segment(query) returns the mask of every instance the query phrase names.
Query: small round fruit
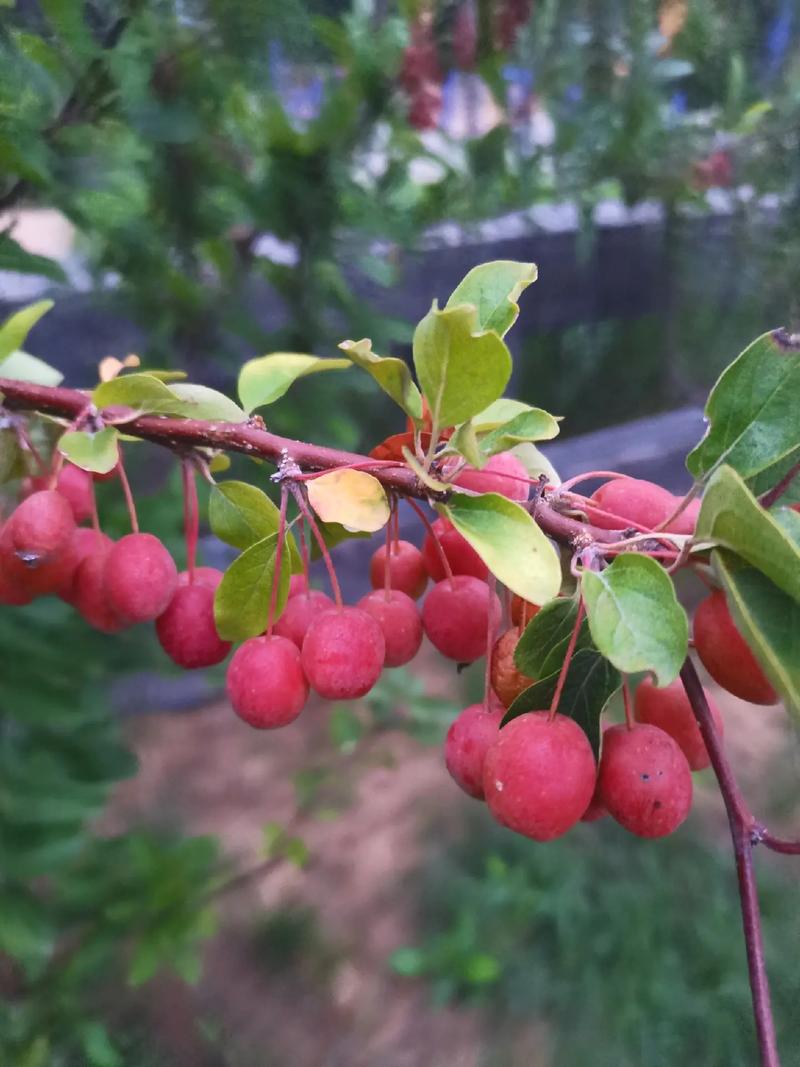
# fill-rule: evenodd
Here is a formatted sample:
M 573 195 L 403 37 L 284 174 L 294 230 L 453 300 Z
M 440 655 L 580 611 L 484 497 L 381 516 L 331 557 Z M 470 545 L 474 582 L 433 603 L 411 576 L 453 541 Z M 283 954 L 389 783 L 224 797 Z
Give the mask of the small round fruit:
M 104 633 L 115 633 L 125 628 L 126 624 L 113 609 L 109 601 L 106 590 L 106 566 L 113 543 L 106 535 L 100 535 L 103 541 L 89 556 L 85 557 L 76 569 L 70 594 L 71 602 L 79 613 L 90 625 Z
M 686 534 L 690 535 L 694 533 L 702 502 L 700 499 L 693 499 L 676 518 L 665 527 L 666 530 L 677 534 Z M 673 497 L 673 512 L 682 498 L 678 497 Z
M 510 610 L 511 620 L 514 626 L 524 629 L 527 624 L 540 610 L 540 606 L 532 603 L 515 594 L 514 594 L 511 601 Z
M 508 708 L 522 691 L 532 685 L 535 680 L 518 671 L 514 661 L 514 655 L 520 636 L 520 630 L 514 626 L 501 635 L 495 643 L 492 654 L 491 671 L 491 686 L 503 707 Z
M 251 726 L 260 729 L 273 729 L 287 725 L 296 719 L 306 702 L 308 695 L 308 683 L 301 667 L 300 654 L 293 642 L 274 635 L 252 638 L 246 641 L 236 650 L 227 669 L 226 682 L 228 696 L 235 713 Z
M 311 687 L 322 697 L 333 700 L 355 699 L 364 695 L 370 690 L 380 676 L 385 656 L 385 641 L 380 625 L 370 614 L 356 607 L 336 607 L 316 616 L 311 623 L 305 636 L 301 654 L 302 665 Z
M 486 651 L 488 630 L 491 612 L 492 629 L 496 629 L 501 619 L 501 604 L 495 593 L 491 593 L 486 582 L 467 575 L 457 575 L 452 580 L 447 579 L 434 585 L 424 601 L 422 615 L 423 627 L 428 638 L 441 654 L 460 663 L 469 663 L 481 657 Z
M 670 834 L 682 824 L 690 811 L 692 799 L 692 780 L 689 765 L 678 744 L 665 732 L 654 726 L 643 724 L 629 728 L 624 723 L 609 728 L 604 732 L 598 779 L 599 796 L 614 819 L 631 832 L 641 837 L 656 838 Z
M 289 599 L 307 592 L 309 588 L 307 579 L 305 575 L 301 573 L 299 574 L 292 574 L 290 578 L 288 596 Z
M 651 679 L 644 679 L 637 688 L 634 701 L 636 721 L 657 727 L 669 734 L 682 750 L 692 771 L 699 771 L 709 766 L 710 759 L 690 703 L 680 679 L 665 687 L 657 688 Z M 721 714 L 711 695 L 704 690 L 716 731 L 721 737 L 724 728 Z
M 217 568 L 208 566 L 198 566 L 194 568 L 194 583 L 191 582 L 189 572 L 185 571 L 180 572 L 178 576 L 178 586 L 183 587 L 193 584 L 206 586 L 215 591 L 223 577 L 223 572 Z
M 5 575 L 6 594 L 18 603 L 26 603 L 36 597 L 57 593 L 70 579 L 74 570 L 69 551 L 70 541 L 60 550 L 44 557 L 21 554 L 15 550 L 11 537 L 12 527 L 8 521 L 0 533 L 0 563 Z M 13 594 L 13 589 L 17 589 L 17 595 Z
M 377 589 L 362 598 L 358 603 L 358 607 L 372 616 L 380 626 L 385 640 L 385 653 L 384 666 L 390 668 L 402 666 L 411 661 L 419 650 L 423 635 L 422 621 L 414 600 L 400 590 L 392 589 L 388 593 L 381 589 Z
M 323 612 L 334 608 L 334 601 L 323 592 L 313 589 L 290 598 L 287 602 L 283 612 L 273 627 L 273 632 L 292 641 L 298 649 L 302 649 L 305 637 L 312 620 Z
M 416 546 L 405 540 L 392 541 L 389 556 L 389 569 L 390 587 L 400 591 L 415 600 L 421 596 L 427 586 L 428 574 L 422 553 Z M 384 544 L 373 554 L 370 564 L 370 582 L 374 589 L 379 590 L 385 588 L 385 577 L 387 552 Z
M 69 543 L 63 554 L 65 558 L 63 564 L 63 579 L 55 591 L 58 596 L 66 602 L 72 604 L 73 600 L 75 578 L 78 568 L 83 561 L 97 551 L 101 552 L 110 548 L 110 539 L 100 532 L 88 527 L 78 527 L 74 531 Z
M 479 579 L 486 579 L 489 569 L 474 549 L 446 518 L 436 519 L 432 526 L 454 575 L 470 575 Z M 438 582 L 445 578 L 445 570 L 433 537 L 429 532 L 423 542 L 422 553 L 426 569 L 433 581 Z
M 162 648 L 177 665 L 187 669 L 194 669 L 212 666 L 224 660 L 230 650 L 231 644 L 221 639 L 217 631 L 214 616 L 214 590 L 205 584 L 178 586 L 165 612 L 156 621 L 156 633 Z
M 22 606 L 31 602 L 34 595 L 26 590 L 24 586 L 18 583 L 9 564 L 14 558 L 8 543 L 4 544 L 4 538 L 5 526 L 0 532 L 0 605 L 13 606 Z
M 445 742 L 445 763 L 450 775 L 464 792 L 477 799 L 484 799 L 483 770 L 486 753 L 498 738 L 505 709 L 494 707 L 488 709 L 484 703 L 469 705 L 458 715 L 449 728 Z
M 591 801 L 596 781 L 596 765 L 588 738 L 574 720 L 557 713 L 551 721 L 548 711 L 524 713 L 506 725 L 486 754 L 483 777 L 484 791 L 489 809 L 497 821 L 512 830 L 538 841 L 546 841 L 559 837 L 579 821 Z
M 91 517 L 93 509 L 92 475 L 73 464 L 66 463 L 59 472 L 55 488 L 69 502 L 76 523 L 82 523 Z M 50 476 L 46 475 L 29 479 L 32 490 L 46 490 L 50 482 Z
M 133 533 L 125 536 L 113 545 L 106 561 L 105 576 L 106 593 L 110 607 L 121 619 L 131 624 L 154 620 L 165 611 L 178 585 L 177 569 L 170 554 L 158 538 L 148 533 Z
M 663 487 L 649 481 L 627 477 L 622 477 L 606 482 L 593 493 L 590 499 L 603 511 L 610 514 L 601 516 L 593 507 L 588 509 L 589 520 L 593 525 L 606 529 L 619 529 L 628 523 L 652 530 L 665 521 L 677 506 L 677 498 Z
M 478 493 L 496 493 L 518 502 L 526 501 L 529 495 L 530 479 L 528 472 L 523 463 L 512 452 L 504 452 L 491 457 L 483 468 L 479 470 L 469 467 L 461 471 L 454 479 L 454 484 L 462 488 L 471 490 Z
M 57 490 L 40 490 L 33 493 L 20 503 L 9 519 L 7 525 L 11 542 L 16 553 L 23 559 L 33 561 L 43 561 L 65 549 L 75 527 L 75 520 L 69 502 Z
M 727 605 L 724 593 L 717 589 L 698 606 L 694 616 L 693 634 L 696 651 L 703 665 L 711 676 L 720 686 L 739 698 L 754 704 L 763 705 L 776 704 L 778 696 L 734 622 Z

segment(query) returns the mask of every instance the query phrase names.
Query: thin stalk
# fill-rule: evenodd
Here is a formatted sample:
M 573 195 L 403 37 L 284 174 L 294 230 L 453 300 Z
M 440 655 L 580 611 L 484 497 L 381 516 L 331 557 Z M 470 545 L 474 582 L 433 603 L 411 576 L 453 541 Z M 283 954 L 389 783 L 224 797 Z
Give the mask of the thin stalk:
M 309 527 L 317 543 L 328 572 L 336 606 L 340 609 L 344 606 L 340 587 L 329 551 L 323 537 L 299 486 L 292 486 L 292 491 L 299 508 Z
M 556 715 L 569 668 L 574 652 L 584 615 L 584 601 L 580 597 L 575 624 L 567 648 L 549 710 L 549 719 L 553 720 Z

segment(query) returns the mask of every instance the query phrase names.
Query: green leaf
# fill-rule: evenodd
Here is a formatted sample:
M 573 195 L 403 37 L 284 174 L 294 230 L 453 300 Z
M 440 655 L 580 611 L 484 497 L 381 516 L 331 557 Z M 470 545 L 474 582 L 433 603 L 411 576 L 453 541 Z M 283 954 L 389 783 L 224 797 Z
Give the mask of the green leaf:
M 401 450 L 406 463 L 416 476 L 420 483 L 435 493 L 447 493 L 451 488 L 450 484 L 438 479 L 431 474 L 409 448 L 404 445 Z
M 536 264 L 500 260 L 482 264 L 472 269 L 453 292 L 447 303 L 448 308 L 466 304 L 475 305 L 479 328 L 494 331 L 502 338 L 519 316 L 519 307 L 516 302 L 523 290 L 536 280 L 538 274 Z
M 416 977 L 425 973 L 426 967 L 426 961 L 424 953 L 421 949 L 410 947 L 403 947 L 394 951 L 389 958 L 389 966 L 396 973 L 404 977 Z
M 209 498 L 209 522 L 212 532 L 222 541 L 242 551 L 272 534 L 276 534 L 279 527 L 280 511 L 271 499 L 261 490 L 256 487 L 240 481 L 227 481 L 216 484 L 211 490 Z
M 45 256 L 33 254 L 27 251 L 6 233 L 0 233 L 0 271 L 9 271 L 31 275 L 42 276 L 59 283 L 66 283 L 68 279 L 63 270 L 56 261 Z
M 581 583 L 592 637 L 597 648 L 615 667 L 624 672 L 653 671 L 659 686 L 665 686 L 676 678 L 687 653 L 688 645 L 688 623 L 685 611 L 677 601 L 673 583 L 662 567 L 650 557 L 633 553 L 618 555 L 610 566 L 600 573 L 585 571 Z
M 347 340 L 340 343 L 338 347 L 345 352 L 351 361 L 369 373 L 383 390 L 400 406 L 407 415 L 418 422 L 422 420 L 422 397 L 413 380 L 407 364 L 401 359 L 393 357 L 381 357 L 373 352 L 371 340 L 363 339 L 357 342 Z
M 161 414 L 174 414 L 180 403 L 175 393 L 157 377 L 146 373 L 132 373 L 118 376 L 97 386 L 93 391 L 92 400 L 98 409 L 120 406 L 127 407 L 142 413 Z
M 541 680 L 560 668 L 577 619 L 578 609 L 577 601 L 571 597 L 557 597 L 542 606 L 540 610 L 529 622 L 522 634 L 516 648 L 514 658 L 517 668 L 528 677 Z M 575 649 L 578 650 L 592 646 L 588 623 L 584 618 L 582 622 Z
M 796 450 L 790 453 L 777 463 L 767 468 L 751 479 L 747 479 L 747 484 L 754 496 L 759 497 L 778 485 L 800 460 L 800 441 Z M 800 474 L 797 474 L 789 484 L 776 502 L 776 505 L 791 505 L 800 502 Z
M 706 406 L 706 415 L 710 425 L 705 437 L 687 457 L 687 467 L 695 478 L 705 478 L 723 463 L 732 467 L 744 478 L 751 477 L 773 464 L 798 447 L 798 412 L 800 408 L 800 338 L 790 335 L 784 330 L 773 330 L 754 341 L 723 373 L 712 390 Z
M 173 381 L 169 387 L 171 391 L 182 403 L 180 409 L 173 412 L 193 419 L 239 423 L 247 420 L 247 415 L 235 402 L 220 392 L 202 385 Z
M 587 735 L 597 759 L 600 746 L 600 717 L 608 701 L 621 685 L 620 673 L 612 664 L 594 649 L 584 648 L 577 651 L 570 662 L 560 698 L 558 712 L 575 720 Z M 556 670 L 523 691 L 510 706 L 503 720 L 502 725 L 528 711 L 547 710 L 550 706 L 557 687 L 560 670 Z
M 418 379 L 432 412 L 440 427 L 458 424 L 477 414 L 502 395 L 511 373 L 511 356 L 505 344 L 495 332 L 479 332 L 474 306 L 470 305 L 441 309 L 435 303 L 416 328 L 413 341 L 413 356 Z
M 521 443 L 553 439 L 559 432 L 559 425 L 557 420 L 547 412 L 541 409 L 532 409 L 516 416 L 481 438 L 480 443 L 481 450 L 487 457 L 502 452 L 507 451 Z
M 487 432 L 495 429 L 519 415 L 532 410 L 532 406 L 517 400 L 502 397 L 489 405 L 482 411 L 473 417 L 473 423 L 477 432 Z
M 306 482 L 309 504 L 323 521 L 339 523 L 347 529 L 357 532 L 375 532 L 385 526 L 390 514 L 389 503 L 383 486 L 376 478 L 364 471 L 342 468 L 314 477 Z
M 214 614 L 218 631 L 223 640 L 238 642 L 257 636 L 266 630 L 270 597 L 274 575 L 277 539 L 277 534 L 272 534 L 247 548 L 227 570 L 215 593 Z M 291 569 L 284 554 L 284 563 L 281 567 L 274 619 L 279 618 L 286 604 Z
M 331 549 L 345 541 L 353 539 L 367 539 L 371 537 L 371 533 L 349 530 L 340 524 L 334 522 L 326 523 L 318 520 L 317 525 L 327 548 Z M 312 561 L 321 558 L 320 550 L 315 537 L 310 537 L 310 554 Z
M 119 457 L 118 443 L 119 433 L 112 425 L 94 433 L 83 431 L 68 431 L 61 436 L 58 443 L 59 450 L 70 462 L 87 471 L 102 474 L 110 472 L 117 464 Z
M 561 484 L 561 480 L 559 474 L 544 454 L 534 445 L 530 443 L 522 443 L 509 450 L 522 462 L 530 478 L 535 479 L 543 475 L 549 484 L 557 486 Z
M 58 386 L 63 380 L 63 375 L 57 370 L 42 360 L 21 350 L 13 352 L 0 363 L 0 377 L 51 387 Z
M 698 541 L 707 542 L 730 549 L 766 575 L 773 582 L 796 600 L 800 602 L 800 548 L 785 527 L 775 519 L 774 514 L 763 508 L 749 490 L 740 476 L 731 467 L 723 466 L 713 474 L 706 489 L 697 522 L 695 537 Z
M 2 917 L 0 924 L 0 950 L 20 963 L 29 977 L 35 976 L 46 962 L 54 945 L 56 933 L 44 902 L 22 886 L 8 885 L 0 891 L 0 913 Z
M 436 510 L 447 517 L 477 552 L 493 574 L 513 592 L 535 604 L 543 604 L 557 595 L 561 582 L 561 566 L 556 550 L 525 509 L 500 494 L 488 493 L 475 497 L 455 492 L 446 505 L 439 505 Z
M 13 313 L 0 324 L 0 364 L 23 345 L 30 331 L 40 318 L 54 306 L 52 300 L 42 300 L 27 306 Z M 4 368 L 0 368 L 0 376 L 9 377 Z
M 725 589 L 727 601 L 736 624 L 768 677 L 781 696 L 788 710 L 800 721 L 800 645 L 797 640 L 800 629 L 800 605 L 755 568 L 746 565 L 733 554 L 723 550 L 715 550 L 712 554 L 713 566 Z
M 352 364 L 349 359 L 325 359 L 315 356 L 292 353 L 275 353 L 248 361 L 241 369 L 238 382 L 238 395 L 245 410 L 249 413 L 260 407 L 273 403 L 282 397 L 297 379 L 313 373 L 351 368 Z
M 21 475 L 23 469 L 21 465 L 22 455 L 16 433 L 11 429 L 0 429 L 0 485 Z
M 487 461 L 487 457 L 481 452 L 473 421 L 468 420 L 458 426 L 448 443 L 448 450 L 452 449 L 463 457 L 474 469 L 481 469 Z

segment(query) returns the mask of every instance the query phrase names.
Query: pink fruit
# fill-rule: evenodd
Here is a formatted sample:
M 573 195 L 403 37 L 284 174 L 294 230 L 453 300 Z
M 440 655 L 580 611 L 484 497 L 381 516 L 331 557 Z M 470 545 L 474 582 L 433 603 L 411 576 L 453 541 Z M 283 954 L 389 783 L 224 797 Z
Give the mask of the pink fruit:
M 478 554 L 466 540 L 452 525 L 448 520 L 442 517 L 436 520 L 432 525 L 454 575 L 466 574 L 484 580 L 488 574 L 488 568 Z M 422 553 L 425 565 L 429 575 L 436 583 L 445 577 L 445 569 L 433 538 L 429 532 L 423 543 Z
M 462 488 L 471 490 L 478 493 L 497 493 L 517 502 L 527 501 L 529 493 L 530 478 L 526 468 L 512 452 L 504 452 L 491 457 L 482 469 L 466 468 L 455 477 L 454 484 Z
M 219 637 L 214 618 L 214 590 L 208 586 L 197 584 L 178 587 L 165 611 L 156 621 L 156 631 L 159 642 L 166 653 L 177 665 L 187 669 L 208 667 L 219 663 L 228 655 L 231 645 Z
M 422 620 L 413 599 L 399 590 L 392 589 L 387 593 L 383 590 L 376 590 L 360 599 L 357 606 L 375 619 L 381 627 L 385 643 L 385 653 L 384 666 L 389 668 L 401 666 L 411 661 L 419 650 L 423 635 Z
M 449 728 L 445 743 L 445 762 L 449 773 L 464 792 L 477 799 L 484 799 L 483 778 L 483 768 L 487 751 L 498 738 L 500 731 L 500 724 L 505 713 L 504 709 L 494 706 L 489 709 L 482 703 L 468 706 L 458 715 Z
M 247 640 L 235 651 L 227 670 L 226 682 L 228 697 L 236 714 L 251 726 L 261 729 L 273 729 L 287 725 L 296 719 L 306 702 L 308 695 L 308 685 L 301 666 L 300 655 L 295 645 L 287 639 L 274 635 L 270 637 L 258 637 Z
M 333 700 L 355 699 L 366 694 L 376 682 L 382 670 L 385 654 L 385 643 L 381 627 L 371 615 L 356 607 L 335 607 L 316 616 L 311 623 L 304 639 L 301 655 L 302 666 L 311 687 L 322 697 Z
M 288 601 L 281 616 L 274 625 L 273 632 L 292 641 L 301 650 L 308 629 L 313 619 L 322 613 L 334 607 L 334 601 L 321 591 L 313 590 L 291 597 Z
M 487 583 L 466 575 L 460 575 L 435 584 L 424 601 L 422 616 L 423 626 L 428 638 L 441 654 L 458 662 L 468 663 L 476 660 L 486 652 L 489 619 L 491 611 L 492 630 L 496 629 L 501 619 L 501 604 L 495 593 L 490 594 Z
M 35 562 L 44 561 L 65 548 L 76 525 L 71 508 L 65 497 L 55 490 L 39 490 L 24 499 L 17 507 L 6 524 L 13 549 L 21 558 Z
M 125 536 L 113 545 L 106 561 L 105 578 L 105 589 L 110 609 L 120 618 L 131 624 L 153 620 L 163 613 L 170 601 L 178 585 L 177 569 L 170 554 L 158 538 L 149 533 L 133 533 Z
M 194 583 L 190 583 L 190 577 L 188 571 L 180 572 L 178 576 L 178 584 L 180 588 L 192 584 L 203 585 L 215 591 L 223 577 L 223 572 L 217 568 L 206 566 L 198 566 L 194 568 Z
M 405 540 L 392 541 L 389 557 L 390 585 L 392 589 L 399 590 L 415 600 L 421 596 L 427 586 L 428 574 L 423 556 L 417 547 Z M 370 564 L 370 580 L 374 589 L 384 589 L 387 552 L 384 544 L 373 555 Z
M 700 603 L 694 615 L 693 634 L 697 653 L 706 670 L 719 685 L 739 698 L 754 704 L 769 705 L 776 703 L 778 699 L 777 694 L 735 624 L 728 608 L 724 593 L 718 589 Z
M 709 767 L 710 759 L 690 703 L 681 682 L 677 680 L 664 688 L 657 688 L 652 680 L 644 679 L 637 688 L 635 695 L 635 717 L 638 722 L 655 726 L 667 733 L 680 746 L 693 772 Z M 717 733 L 721 736 L 723 732 L 723 720 L 717 705 L 709 693 L 704 691 Z

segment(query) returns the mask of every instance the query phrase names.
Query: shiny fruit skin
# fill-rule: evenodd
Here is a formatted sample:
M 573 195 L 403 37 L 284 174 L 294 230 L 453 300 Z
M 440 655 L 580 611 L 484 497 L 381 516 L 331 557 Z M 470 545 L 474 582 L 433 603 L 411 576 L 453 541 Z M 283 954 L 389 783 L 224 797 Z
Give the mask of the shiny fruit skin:
M 318 590 L 311 589 L 306 593 L 302 593 L 292 597 L 288 600 L 283 612 L 273 627 L 273 632 L 292 641 L 298 649 L 301 649 L 310 624 L 319 614 L 335 607 L 332 599 L 324 593 Z
M 307 579 L 305 575 L 301 573 L 291 575 L 289 584 L 288 599 L 302 594 L 308 592 L 309 587 Z
M 311 687 L 322 697 L 332 700 L 356 699 L 366 694 L 379 678 L 385 658 L 385 643 L 381 627 L 371 615 L 356 607 L 335 607 L 318 615 L 312 621 L 304 638 L 301 656 L 302 666 Z
M 6 527 L 15 552 L 21 557 L 43 562 L 65 548 L 75 528 L 75 520 L 69 502 L 57 490 L 39 490 L 26 497 L 17 507 L 8 520 Z
M 635 717 L 637 722 L 656 726 L 671 736 L 682 750 L 693 772 L 709 767 L 710 759 L 690 703 L 680 680 L 676 680 L 666 687 L 658 688 L 651 679 L 645 679 L 637 687 L 634 698 Z M 717 734 L 722 736 L 724 728 L 721 714 L 712 696 L 704 690 Z
M 743 700 L 760 705 L 771 705 L 777 702 L 778 696 L 734 622 L 722 590 L 717 590 L 709 595 L 698 607 L 694 615 L 693 634 L 696 651 L 703 665 L 714 680 L 724 689 Z
M 455 485 L 479 493 L 496 493 L 504 496 L 513 501 L 524 502 L 529 498 L 530 478 L 524 465 L 513 453 L 505 452 L 491 457 L 482 469 L 466 468 L 453 479 Z
M 384 667 L 393 668 L 405 665 L 415 657 L 421 645 L 423 634 L 422 621 L 414 600 L 403 592 L 393 589 L 387 593 L 381 589 L 368 593 L 358 602 L 357 607 L 371 615 L 380 625 L 385 641 Z
M 692 779 L 689 764 L 679 746 L 668 734 L 654 726 L 639 723 L 629 729 L 624 723 L 609 728 L 603 733 L 602 751 L 598 776 L 598 789 L 600 798 L 614 819 L 637 836 L 655 838 L 669 835 L 682 824 L 690 811 L 692 799 Z
M 473 798 L 484 799 L 483 778 L 483 769 L 487 751 L 498 738 L 505 709 L 494 707 L 487 709 L 484 703 L 467 706 L 450 725 L 445 742 L 445 761 L 448 772 L 463 791 Z
M 500 636 L 495 643 L 492 654 L 491 673 L 491 686 L 503 707 L 508 708 L 522 691 L 534 683 L 533 679 L 521 673 L 517 668 L 514 661 L 514 655 L 521 631 L 516 627 L 512 627 Z
M 111 608 L 125 622 L 133 624 L 154 620 L 165 611 L 178 585 L 177 569 L 170 554 L 158 538 L 148 533 L 135 533 L 124 536 L 112 546 L 106 562 L 105 579 L 106 594 Z
M 490 811 L 498 822 L 516 832 L 542 842 L 560 837 L 581 819 L 592 798 L 596 781 L 596 765 L 588 738 L 575 721 L 557 713 L 551 721 L 548 711 L 528 712 L 514 719 L 501 729 L 498 739 L 486 754 L 483 776 L 484 792 Z
M 188 571 L 183 571 L 178 574 L 178 586 L 182 587 L 194 584 L 206 586 L 212 590 L 216 590 L 223 578 L 223 572 L 217 568 L 203 565 L 194 567 L 194 581 L 192 582 Z
M 626 523 L 652 529 L 664 522 L 675 509 L 677 501 L 673 494 L 659 485 L 642 479 L 624 477 L 614 479 L 599 487 L 590 498 L 598 508 L 617 518 L 600 515 L 591 507 L 587 509 L 589 521 L 594 525 L 606 529 L 625 529 Z
M 235 713 L 252 727 L 259 729 L 275 729 L 289 724 L 297 718 L 306 702 L 309 690 L 307 681 L 303 672 L 297 647 L 287 639 L 274 635 L 248 639 L 236 650 L 227 669 L 226 682 L 228 696 Z
M 389 556 L 390 586 L 415 600 L 424 593 L 428 580 L 428 573 L 422 553 L 416 546 L 405 540 L 392 541 Z M 384 544 L 375 551 L 370 562 L 370 581 L 374 590 L 384 589 L 387 552 Z
M 466 574 L 484 580 L 488 574 L 488 568 L 475 550 L 447 519 L 442 517 L 433 522 L 433 527 L 454 575 Z M 428 533 L 423 541 L 422 553 L 427 571 L 433 581 L 438 582 L 445 578 L 445 570 L 433 537 Z
M 196 583 L 178 587 L 165 611 L 156 621 L 156 631 L 159 642 L 166 653 L 177 665 L 188 670 L 209 667 L 223 661 L 230 651 L 231 644 L 221 639 L 217 631 L 214 618 L 214 590 L 207 585 Z
M 491 610 L 492 629 L 496 629 L 501 619 L 501 606 L 496 594 L 490 592 L 487 583 L 466 575 L 460 575 L 435 584 L 428 594 L 423 605 L 422 617 L 424 630 L 428 638 L 441 654 L 460 663 L 472 662 L 486 653 L 489 616 Z
M 76 570 L 71 591 L 71 603 L 88 624 L 105 633 L 116 633 L 125 628 L 126 624 L 114 610 L 109 602 L 106 590 L 106 565 L 113 543 L 109 538 L 102 534 L 103 540 L 100 547 L 96 549 L 80 563 Z

